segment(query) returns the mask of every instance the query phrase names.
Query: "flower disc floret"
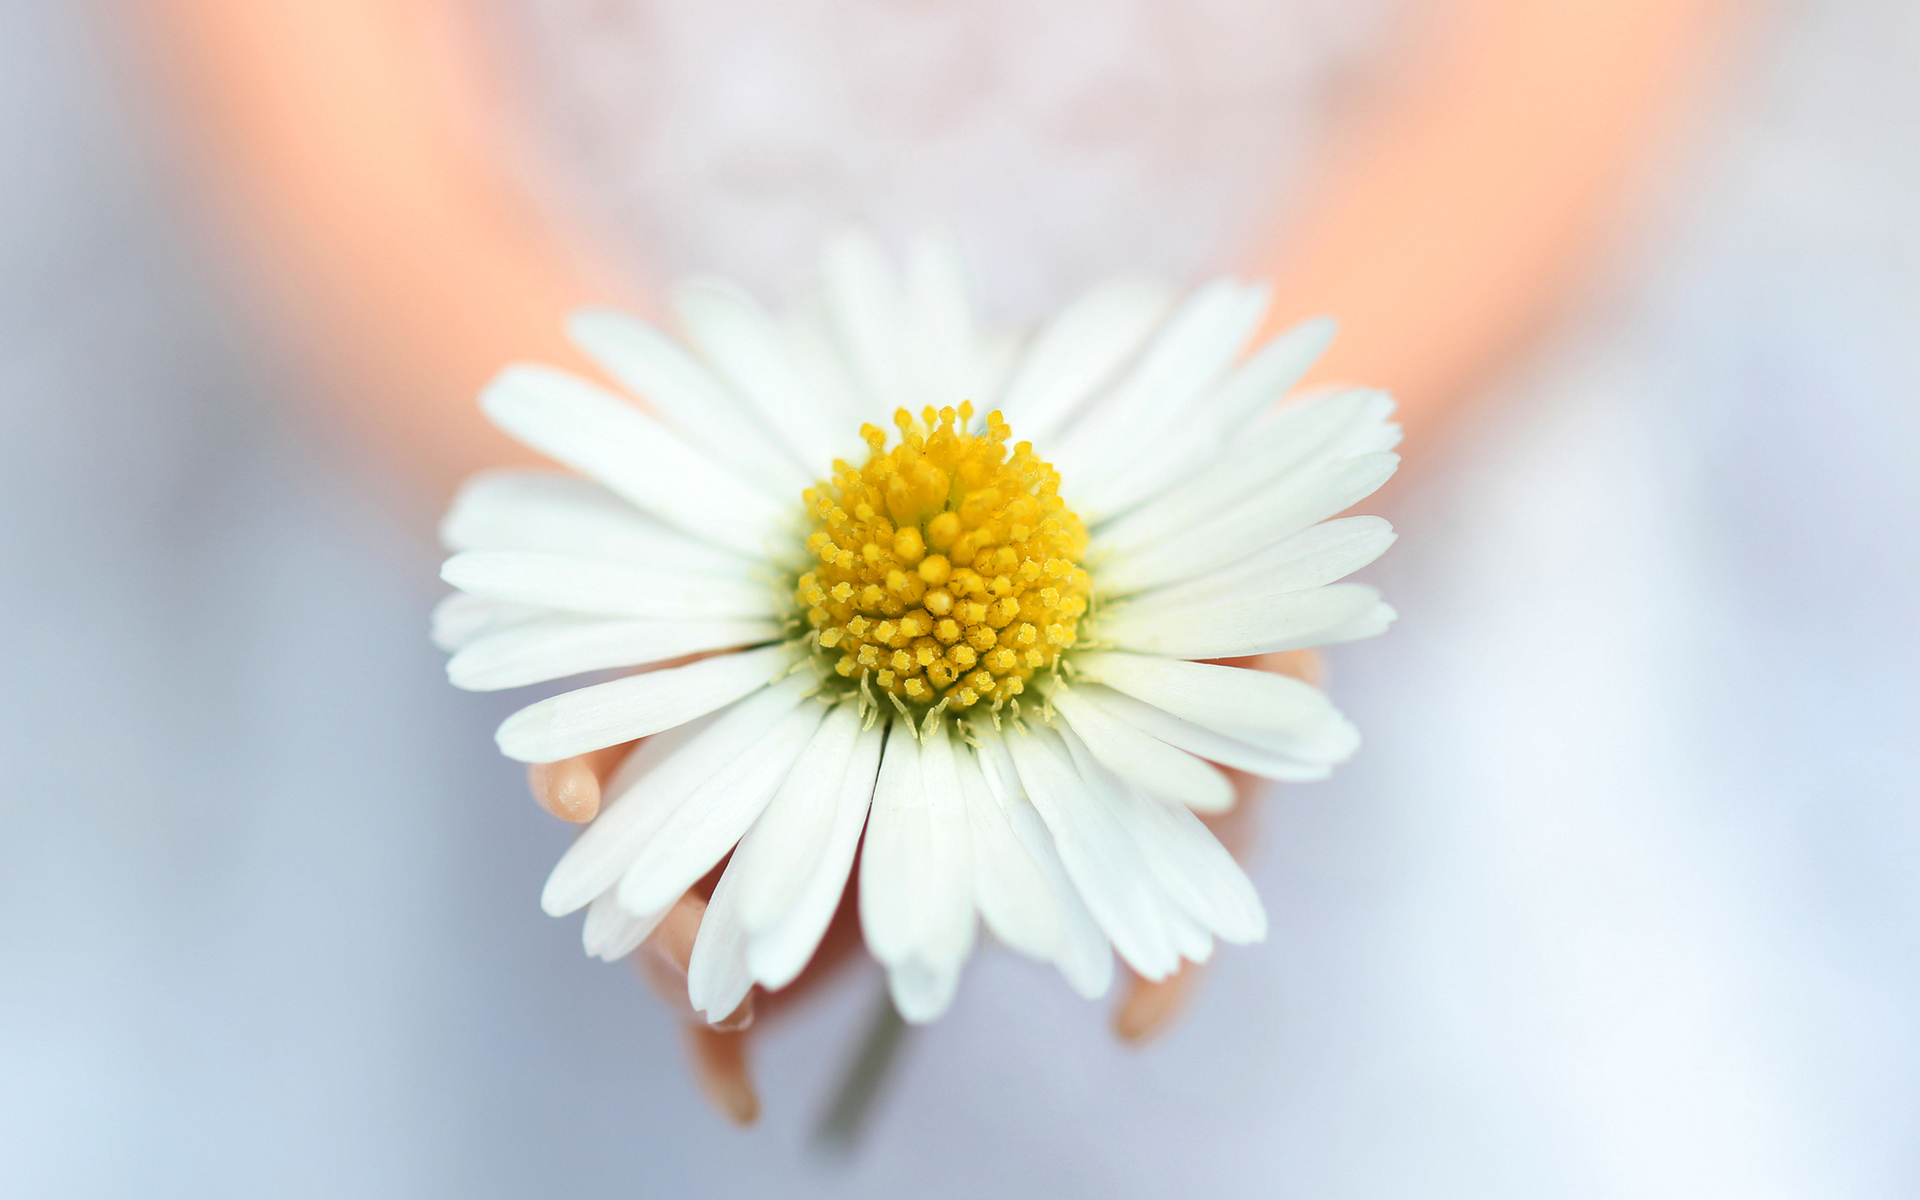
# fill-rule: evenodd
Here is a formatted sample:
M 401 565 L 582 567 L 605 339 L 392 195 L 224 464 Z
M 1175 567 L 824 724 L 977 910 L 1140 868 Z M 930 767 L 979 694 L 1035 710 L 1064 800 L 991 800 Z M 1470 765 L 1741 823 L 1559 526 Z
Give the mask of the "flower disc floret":
M 973 406 L 965 402 L 957 408 L 924 409 L 918 422 L 904 407 L 894 414 L 900 442 L 888 451 L 886 433 L 870 423 L 860 430 L 871 451 L 862 467 L 838 460 L 833 479 L 803 493 L 812 527 L 805 546 L 817 565 L 797 577 L 794 595 L 829 678 L 887 693 L 913 710 L 964 710 L 986 701 L 997 706 L 1020 695 L 1035 672 L 1050 669 L 1076 640 L 1088 607 L 1090 578 L 1080 563 L 1089 539 L 1081 519 L 1058 497 L 1059 473 L 1024 441 L 1007 448 L 1011 431 L 997 410 L 988 415 L 983 433 L 967 432 Z

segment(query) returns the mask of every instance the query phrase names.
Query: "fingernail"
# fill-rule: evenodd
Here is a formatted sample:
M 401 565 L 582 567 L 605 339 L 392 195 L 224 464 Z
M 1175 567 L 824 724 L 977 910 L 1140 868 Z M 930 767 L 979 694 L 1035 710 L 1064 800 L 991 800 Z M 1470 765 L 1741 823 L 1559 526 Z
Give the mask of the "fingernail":
M 1180 1009 L 1191 985 L 1194 969 L 1190 964 L 1183 964 L 1179 971 L 1160 981 L 1137 980 L 1113 1016 L 1113 1028 L 1116 1036 L 1125 1042 L 1136 1044 L 1146 1041 L 1166 1028 Z
M 743 1031 L 751 1027 L 755 1018 L 754 999 L 750 994 L 734 1011 L 721 1020 L 711 1024 L 711 1028 L 725 1032 L 736 1032 Z
M 531 765 L 529 769 L 529 785 L 537 801 L 550 813 L 571 823 L 586 823 L 596 816 L 601 797 L 598 779 L 588 765 L 580 759 L 574 758 L 552 763 Z

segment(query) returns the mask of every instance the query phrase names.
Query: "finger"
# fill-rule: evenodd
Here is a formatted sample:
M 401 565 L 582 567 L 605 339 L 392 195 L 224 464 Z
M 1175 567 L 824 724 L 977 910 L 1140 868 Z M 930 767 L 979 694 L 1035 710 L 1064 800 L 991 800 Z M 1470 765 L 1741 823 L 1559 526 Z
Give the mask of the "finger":
M 703 1020 L 690 1005 L 687 992 L 687 979 L 693 947 L 708 904 L 696 890 L 691 890 L 681 897 L 635 954 L 636 961 L 647 981 L 660 999 L 680 1015 L 695 1020 Z M 734 1011 L 712 1025 L 716 1028 L 732 1031 L 743 1031 L 752 1025 L 755 1013 L 754 995 L 750 993 Z
M 530 765 L 528 773 L 530 789 L 541 806 L 562 819 L 574 823 L 586 823 L 596 816 L 600 806 L 603 785 L 639 742 L 632 741 L 550 763 Z M 710 655 L 696 654 L 648 666 L 647 671 L 662 670 L 685 665 Z
M 1234 768 L 1220 767 L 1229 777 L 1235 792 L 1235 801 L 1232 807 L 1221 812 L 1197 814 L 1199 818 L 1236 860 L 1244 865 L 1253 846 L 1257 823 L 1258 800 L 1273 786 L 1270 781 Z
M 746 1034 L 739 1032 L 729 1032 L 702 1025 L 691 1025 L 686 1031 L 689 1058 L 695 1083 L 705 1098 L 723 1116 L 740 1126 L 753 1124 L 759 1113 L 759 1101 L 749 1075 L 746 1059 Z
M 1184 961 L 1176 972 L 1159 981 L 1151 981 L 1132 974 L 1129 990 L 1113 1014 L 1113 1029 L 1118 1039 L 1133 1044 L 1143 1043 L 1165 1029 L 1189 1001 L 1202 970 L 1198 965 Z
M 700 1021 L 687 1000 L 686 979 L 694 943 L 708 903 L 692 890 L 681 897 L 635 956 L 650 984 L 663 1001 L 689 1019 L 686 1033 L 690 1072 L 701 1093 L 719 1113 L 739 1125 L 751 1124 L 758 1116 L 758 1100 L 749 1076 L 745 1058 L 746 1029 L 753 1023 L 753 1001 L 751 995 L 727 1018 L 710 1027 Z
M 1256 803 L 1272 785 L 1270 781 L 1228 768 L 1236 793 L 1236 800 L 1233 808 L 1217 813 L 1195 814 L 1214 836 L 1243 867 L 1248 862 L 1258 830 L 1260 804 Z
M 644 976 L 660 1000 L 682 1016 L 693 1017 L 687 995 L 687 975 L 694 943 L 706 908 L 706 901 L 690 890 L 679 899 L 644 942 L 634 957 Z
M 1294 650 L 1275 652 L 1255 657 L 1249 664 L 1255 668 L 1288 676 L 1317 687 L 1321 685 L 1323 678 L 1323 659 L 1315 649 Z
M 720 1020 L 712 1022 L 710 1027 L 721 1032 L 743 1033 L 752 1027 L 755 1017 L 755 995 L 750 991 L 733 1012 Z
M 602 785 L 636 744 L 630 742 L 551 763 L 533 764 L 528 769 L 529 786 L 537 802 L 550 813 L 572 823 L 584 823 L 593 819 L 600 806 Z
M 858 914 L 858 868 L 856 863 L 843 890 L 840 903 L 813 956 L 795 979 L 779 990 L 759 995 L 758 1012 L 770 1021 L 816 992 L 821 984 L 845 966 L 862 945 Z
M 1221 767 L 1232 782 L 1236 795 L 1234 806 L 1221 813 L 1201 814 L 1201 819 L 1236 859 L 1244 863 L 1253 843 L 1256 805 L 1251 802 L 1263 795 L 1271 786 L 1269 781 L 1237 769 Z M 1309 649 L 1277 652 L 1237 659 L 1210 660 L 1218 664 L 1267 671 L 1288 676 L 1317 687 L 1323 679 L 1322 659 L 1316 650 Z
M 1246 657 L 1200 660 L 1208 663 L 1267 671 L 1291 677 L 1316 687 L 1321 686 L 1324 676 L 1323 659 L 1314 648 L 1274 652 Z

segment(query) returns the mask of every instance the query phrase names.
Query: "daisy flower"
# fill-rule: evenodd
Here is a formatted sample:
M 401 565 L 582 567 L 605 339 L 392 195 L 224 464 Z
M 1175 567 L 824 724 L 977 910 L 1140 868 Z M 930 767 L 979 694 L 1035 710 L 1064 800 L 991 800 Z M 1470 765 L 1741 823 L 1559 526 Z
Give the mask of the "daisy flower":
M 779 315 L 722 282 L 690 282 L 674 298 L 684 341 L 610 310 L 576 314 L 571 337 L 642 405 L 546 366 L 509 367 L 480 398 L 494 424 L 571 471 L 486 473 L 469 481 L 443 525 L 450 595 L 434 617 L 456 686 L 489 690 L 664 663 L 536 702 L 507 718 L 496 737 L 508 758 L 539 764 L 645 737 L 604 789 L 608 802 L 552 871 L 541 904 L 555 917 L 585 908 L 585 949 L 611 962 L 636 948 L 682 893 L 726 860 L 691 954 L 689 1000 L 714 1021 L 733 1011 L 755 983 L 776 989 L 794 980 L 821 940 L 858 858 L 861 929 L 904 1018 L 923 1023 L 947 1009 L 980 924 L 1013 950 L 1056 964 L 1073 989 L 1094 998 L 1110 986 L 1114 952 L 1148 980 L 1265 934 L 1267 917 L 1248 878 L 1196 815 L 1230 808 L 1234 792 L 1220 765 L 1278 780 L 1317 780 L 1356 750 L 1359 734 L 1318 689 L 1285 676 L 1206 662 L 1378 635 L 1395 615 L 1371 587 L 1335 582 L 1381 555 L 1395 535 L 1378 517 L 1338 517 L 1394 472 L 1392 401 L 1372 390 L 1327 391 L 1276 406 L 1332 337 L 1331 322 L 1308 322 L 1244 354 L 1266 311 L 1263 288 L 1219 280 L 1182 299 L 1135 281 L 1098 287 L 1024 339 L 978 325 L 954 248 L 938 239 L 916 244 L 900 276 L 870 239 L 849 236 L 827 248 L 818 289 Z

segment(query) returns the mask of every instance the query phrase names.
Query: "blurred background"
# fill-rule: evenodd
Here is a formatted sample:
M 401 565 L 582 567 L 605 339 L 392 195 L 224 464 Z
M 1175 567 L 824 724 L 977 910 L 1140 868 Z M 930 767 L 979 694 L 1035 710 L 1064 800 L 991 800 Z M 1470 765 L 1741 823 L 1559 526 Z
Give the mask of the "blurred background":
M 661 3 L 555 0 L 488 4 L 0 0 L 0 1191 L 15 1196 L 1025 1195 L 1410 1197 L 1913 1196 L 1920 1173 L 1920 222 L 1920 9 L 1904 1 L 1527 5 L 1503 0 L 1162 4 Z M 1222 951 L 1178 1026 L 1134 1050 L 1047 971 L 999 951 L 975 960 L 951 1016 L 914 1038 L 857 1154 L 829 1161 L 809 1139 L 875 992 L 858 970 L 756 1041 L 762 1124 L 737 1132 L 699 1104 L 673 1026 L 628 970 L 591 962 L 535 899 L 571 831 L 538 811 L 490 732 L 525 696 L 456 693 L 424 633 L 438 585 L 431 522 L 453 478 L 511 453 L 471 415 L 472 390 L 508 357 L 562 354 L 557 317 L 587 299 L 655 308 L 662 279 L 713 269 L 780 300 L 802 281 L 821 237 L 856 219 L 895 239 L 933 220 L 957 230 L 991 315 L 1025 322 L 1119 269 L 1194 281 L 1220 269 L 1274 278 L 1278 321 L 1331 309 L 1348 329 L 1329 371 L 1395 387 L 1408 412 L 1407 467 L 1380 503 L 1403 537 L 1371 575 L 1403 615 L 1390 636 L 1331 653 L 1331 688 L 1369 743 L 1334 780 L 1274 794 L 1251 868 L 1274 922 L 1266 945 Z

